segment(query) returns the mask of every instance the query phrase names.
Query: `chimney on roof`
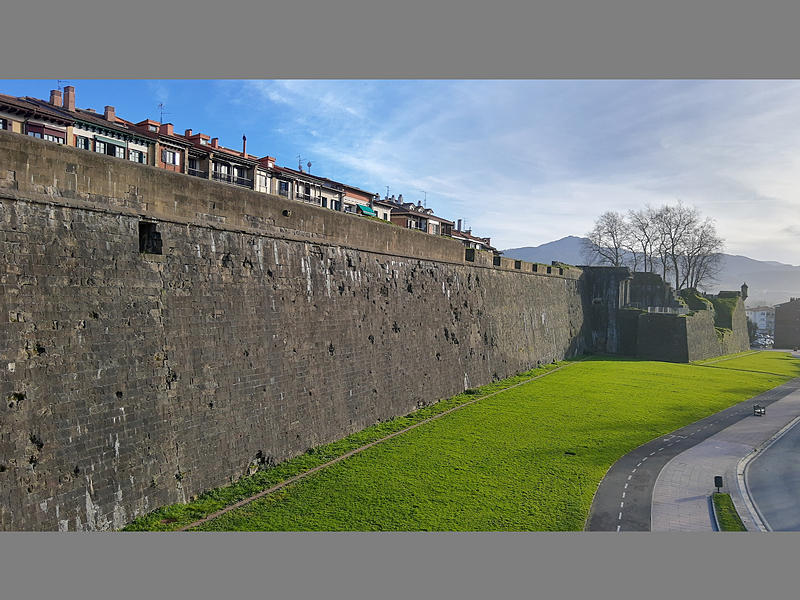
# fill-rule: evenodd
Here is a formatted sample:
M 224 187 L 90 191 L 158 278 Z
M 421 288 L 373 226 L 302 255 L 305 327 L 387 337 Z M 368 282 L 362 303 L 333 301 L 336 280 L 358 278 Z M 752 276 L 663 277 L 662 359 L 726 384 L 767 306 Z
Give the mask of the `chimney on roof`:
M 242 151 L 242 156 L 245 157 L 247 156 L 246 151 L 246 143 L 247 139 L 245 135 L 243 135 L 242 138 L 243 142 Z
M 211 147 L 216 148 L 218 147 L 218 138 L 214 137 L 216 138 L 212 138 L 210 142 Z
M 398 203 L 402 204 L 403 200 L 403 195 L 401 194 L 399 194 L 398 199 L 397 198 Z
M 50 104 L 58 107 L 62 107 L 63 102 L 62 101 L 62 92 L 59 90 L 51 90 L 50 95 Z
M 184 136 L 188 138 L 192 136 L 192 129 L 186 129 L 184 135 Z
M 65 86 L 64 91 L 63 108 L 74 112 L 76 104 L 75 97 L 75 90 L 74 86 Z
M 114 122 L 116 121 L 115 110 L 116 109 L 112 106 L 105 106 L 104 109 L 104 118 L 109 121 Z
M 86 108 L 85 111 L 91 113 L 96 113 L 95 109 L 90 108 Z
M 174 135 L 174 127 L 172 123 L 165 123 L 160 126 L 160 133 L 168 135 Z
M 462 219 L 458 219 L 457 222 L 457 231 L 461 231 L 462 221 Z

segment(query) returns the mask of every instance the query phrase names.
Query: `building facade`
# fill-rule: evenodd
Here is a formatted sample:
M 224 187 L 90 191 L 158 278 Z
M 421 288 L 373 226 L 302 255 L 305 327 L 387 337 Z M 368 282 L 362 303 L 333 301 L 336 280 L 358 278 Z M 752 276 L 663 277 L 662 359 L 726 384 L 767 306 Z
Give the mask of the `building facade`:
M 759 332 L 773 334 L 775 329 L 775 307 L 760 306 L 759 307 L 747 308 L 746 313 L 747 317 L 757 326 Z
M 775 308 L 775 323 L 774 348 L 796 348 L 800 347 L 800 298 L 791 298 L 789 302 L 777 305 Z

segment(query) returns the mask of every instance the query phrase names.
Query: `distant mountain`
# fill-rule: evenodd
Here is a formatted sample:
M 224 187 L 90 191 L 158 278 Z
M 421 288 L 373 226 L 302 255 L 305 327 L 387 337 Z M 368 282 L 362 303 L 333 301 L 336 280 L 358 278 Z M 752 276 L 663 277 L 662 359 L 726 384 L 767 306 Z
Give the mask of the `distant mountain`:
M 760 261 L 743 256 L 722 254 L 722 269 L 715 283 L 707 286 L 706 292 L 715 293 L 721 290 L 739 290 L 742 283 L 747 283 L 749 289 L 747 305 L 765 304 L 772 305 L 788 301 L 790 297 L 800 297 L 800 266 L 789 265 L 773 261 Z M 532 247 L 513 248 L 501 251 L 503 255 L 516 259 L 547 264 L 556 261 L 574 265 L 586 264 L 582 251 L 584 238 L 569 236 L 559 240 Z

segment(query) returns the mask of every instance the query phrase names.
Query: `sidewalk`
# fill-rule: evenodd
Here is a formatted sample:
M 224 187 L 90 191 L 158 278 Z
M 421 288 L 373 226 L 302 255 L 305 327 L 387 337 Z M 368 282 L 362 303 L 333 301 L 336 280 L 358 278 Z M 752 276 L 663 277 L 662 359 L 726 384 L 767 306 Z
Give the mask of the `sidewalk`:
M 713 476 L 722 475 L 724 484 L 721 491 L 729 493 L 740 516 L 748 531 L 760 531 L 748 499 L 744 498 L 737 479 L 737 468 L 740 462 L 758 448 L 764 445 L 796 418 L 800 416 L 800 389 L 796 389 L 785 397 L 768 405 L 764 417 L 748 416 L 675 457 L 663 467 L 657 478 L 653 491 L 651 511 L 651 531 L 714 531 L 714 526 L 709 497 L 715 489 Z M 748 403 L 755 404 L 757 400 L 753 399 Z

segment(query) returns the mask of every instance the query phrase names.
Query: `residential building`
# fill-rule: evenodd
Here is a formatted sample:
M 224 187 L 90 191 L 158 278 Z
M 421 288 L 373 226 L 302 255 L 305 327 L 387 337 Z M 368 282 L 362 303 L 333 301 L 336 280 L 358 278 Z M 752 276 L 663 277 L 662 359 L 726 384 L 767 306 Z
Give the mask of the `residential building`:
M 774 347 L 783 349 L 790 348 L 800 348 L 800 298 L 791 298 L 789 302 L 775 306 L 775 322 Z
M 767 306 L 757 306 L 759 307 L 746 308 L 746 315 L 757 327 L 759 332 L 773 334 L 775 329 L 775 308 Z
M 29 100 L 0 94 L 0 129 L 48 140 L 56 143 L 65 144 L 69 136 L 74 120 L 58 111 Z
M 259 165 L 259 158 L 246 153 L 246 136 L 243 136 L 243 144 L 241 152 L 221 146 L 218 139 L 202 133 L 193 133 L 191 129 L 187 129 L 182 137 L 192 144 L 187 153 L 187 174 L 212 180 L 237 185 L 251 189 L 256 189 L 256 175 Z M 265 187 L 257 191 L 267 191 Z
M 149 163 L 153 166 L 179 173 L 187 173 L 188 163 L 188 151 L 192 143 L 174 132 L 174 125 L 170 123 L 161 123 L 150 119 L 146 119 L 132 125 L 133 129 L 147 136 L 154 141 Z
M 321 207 L 339 211 L 343 210 L 345 192 L 344 185 L 329 179 L 315 176 L 303 171 L 275 165 L 273 157 L 264 157 L 267 159 L 261 159 L 261 165 L 267 169 L 270 175 L 271 188 L 270 193 L 288 198 L 313 204 Z
M 394 194 L 390 197 L 384 197 L 383 202 L 392 206 L 391 215 L 391 221 L 399 226 L 419 230 L 432 235 L 440 235 L 447 236 L 451 235 L 454 222 L 435 215 L 433 210 L 423 206 L 421 202 L 415 203 L 404 202 L 401 194 L 395 199 Z
M 105 106 L 102 117 L 92 109 L 81 109 L 76 107 L 76 94 L 74 86 L 66 86 L 62 95 L 61 90 L 51 90 L 49 102 L 28 97 L 28 100 L 56 111 L 73 121 L 67 140 L 68 145 L 95 152 L 147 165 L 154 143 L 153 137 L 141 134 L 133 128 L 133 124 L 117 117 L 113 106 Z
M 482 238 L 472 235 L 472 229 L 462 230 L 462 220 L 458 219 L 456 228 L 452 230 L 450 234 L 452 238 L 462 242 L 466 248 L 471 248 L 490 251 L 498 255 L 499 251 L 490 244 L 490 237 Z

